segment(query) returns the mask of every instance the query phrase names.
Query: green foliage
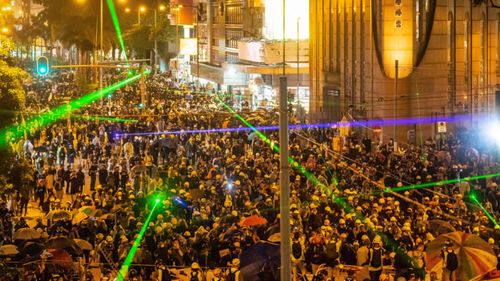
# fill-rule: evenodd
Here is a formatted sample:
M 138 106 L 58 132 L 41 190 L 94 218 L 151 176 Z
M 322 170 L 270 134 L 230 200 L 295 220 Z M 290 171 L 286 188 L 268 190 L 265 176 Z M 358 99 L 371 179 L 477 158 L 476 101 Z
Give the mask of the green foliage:
M 13 110 L 18 111 L 24 109 L 25 101 L 25 94 L 23 86 L 23 82 L 27 77 L 27 73 L 20 68 L 13 66 L 10 57 L 10 53 L 14 47 L 13 42 L 4 36 L 0 36 L 0 110 Z M 0 130 L 15 120 L 13 120 L 4 116 L 0 120 Z
M 25 105 L 25 92 L 23 86 L 23 82 L 27 77 L 27 73 L 21 69 L 13 65 L 10 54 L 15 46 L 11 40 L 4 36 L 0 36 L 0 111 L 20 111 L 24 109 Z M 13 186 L 17 188 L 33 180 L 33 175 L 30 163 L 26 160 L 14 160 L 15 155 L 11 146 L 9 148 L 0 150 L 0 166 L 3 167 L 0 171 L 0 194 L 5 194 L 11 191 Z M 15 123 L 15 116 L 11 115 L 3 115 L 0 119 L 0 130 Z M 3 138 L 0 142 L 6 143 L 8 140 Z M 9 169 L 12 165 L 13 169 Z
M 40 37 L 55 41 L 60 40 L 65 46 L 75 45 L 80 49 L 86 51 L 94 50 L 99 47 L 100 11 L 101 0 L 34 0 L 45 8 L 40 12 L 36 18 L 32 18 L 30 26 L 23 26 L 16 38 L 24 42 L 30 42 L 33 38 Z M 139 58 L 148 57 L 147 52 L 154 48 L 154 37 L 157 36 L 158 47 L 175 38 L 175 27 L 170 25 L 167 15 L 167 11 L 157 11 L 157 28 L 154 30 L 154 8 L 162 4 L 168 7 L 168 1 L 144 0 L 140 4 L 146 7 L 146 11 L 141 14 L 141 25 L 138 24 L 138 15 L 139 3 L 121 3 L 114 1 L 122 31 L 125 35 L 125 47 L 130 51 L 134 51 Z M 119 47 L 118 41 L 107 4 L 103 0 L 103 46 L 106 51 Z M 125 12 L 126 7 L 131 9 L 130 13 Z M 159 52 L 164 56 L 167 52 Z M 167 48 L 158 48 L 162 51 Z

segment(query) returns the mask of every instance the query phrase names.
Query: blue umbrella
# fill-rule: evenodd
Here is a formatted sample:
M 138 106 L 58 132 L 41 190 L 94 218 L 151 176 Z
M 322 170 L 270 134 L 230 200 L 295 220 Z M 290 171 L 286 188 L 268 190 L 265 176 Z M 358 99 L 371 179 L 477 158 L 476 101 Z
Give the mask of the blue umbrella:
M 280 252 L 280 245 L 268 242 L 260 241 L 243 252 L 240 257 L 241 262 L 240 265 L 240 270 L 243 275 L 243 279 L 246 281 L 270 281 L 279 280 Z

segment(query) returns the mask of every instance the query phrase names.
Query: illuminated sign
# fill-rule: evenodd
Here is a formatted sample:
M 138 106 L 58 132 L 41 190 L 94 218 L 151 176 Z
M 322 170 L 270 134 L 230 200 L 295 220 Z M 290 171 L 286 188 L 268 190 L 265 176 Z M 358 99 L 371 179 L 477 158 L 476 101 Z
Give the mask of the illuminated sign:
M 180 41 L 180 55 L 197 55 L 197 39 L 195 38 L 181 38 Z
M 303 0 L 286 0 L 285 29 L 285 35 L 286 39 L 297 39 L 299 34 L 299 39 L 309 39 L 309 1 Z M 272 0 L 261 0 L 265 2 L 265 13 L 264 36 L 267 39 L 274 39 L 281 40 L 283 37 L 283 26 L 282 22 L 283 12 L 283 5 L 282 1 Z M 299 22 L 299 28 L 297 31 L 297 22 Z

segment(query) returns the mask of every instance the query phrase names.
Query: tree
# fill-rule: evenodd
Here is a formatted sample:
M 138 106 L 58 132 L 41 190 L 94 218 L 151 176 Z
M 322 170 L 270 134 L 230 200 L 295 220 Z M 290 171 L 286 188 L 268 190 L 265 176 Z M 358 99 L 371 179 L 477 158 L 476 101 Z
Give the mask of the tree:
M 27 73 L 14 65 L 14 61 L 10 55 L 14 47 L 13 41 L 4 36 L 0 35 L 0 112 L 21 112 L 25 107 L 25 92 L 23 86 L 23 82 L 27 77 Z M 33 173 L 31 172 L 30 163 L 23 159 L 16 160 L 14 151 L 12 146 L 8 145 L 10 141 L 7 134 L 0 134 L 4 138 L 0 140 L 0 166 L 3 167 L 0 171 L 0 194 L 5 194 L 12 190 L 13 185 L 15 187 L 27 186 L 27 183 L 33 180 Z M 15 114 L 2 114 L 0 121 L 0 130 L 4 131 L 8 127 L 16 124 Z M 6 167 L 12 167 L 12 170 Z

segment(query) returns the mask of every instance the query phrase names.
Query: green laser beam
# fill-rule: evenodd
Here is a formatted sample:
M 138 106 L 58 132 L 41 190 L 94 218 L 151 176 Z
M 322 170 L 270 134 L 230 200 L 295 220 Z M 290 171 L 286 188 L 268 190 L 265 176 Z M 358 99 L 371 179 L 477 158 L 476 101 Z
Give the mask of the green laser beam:
M 399 192 L 408 190 L 412 189 L 416 189 L 435 186 L 436 185 L 442 185 L 455 183 L 463 181 L 470 181 L 474 180 L 483 179 L 500 176 L 500 173 L 495 173 L 493 174 L 489 174 L 476 176 L 460 178 L 461 179 L 455 179 L 439 181 L 426 183 L 411 185 L 399 187 L 390 188 L 386 188 L 384 192 Z
M 91 120 L 105 121 L 118 122 L 122 122 L 124 123 L 129 122 L 134 123 L 139 121 L 135 119 L 113 118 L 115 117 L 92 116 L 78 115 L 77 115 L 72 115 L 72 117 Z
M 122 50 L 125 57 L 126 64 L 128 65 L 128 61 L 125 47 L 121 30 L 118 17 L 116 11 L 113 1 L 114 0 L 107 0 L 108 7 L 109 9 L 113 24 L 115 28 L 118 40 Z
M 156 198 L 155 203 L 151 211 L 141 229 L 138 236 L 135 240 L 134 243 L 125 259 L 119 271 L 115 280 L 118 281 L 124 281 L 128 273 L 129 269 L 130 266 L 136 253 L 144 234 L 148 227 L 149 223 L 160 200 L 159 198 Z
M 48 125 L 61 118 L 68 115 L 71 111 L 78 109 L 97 100 L 108 93 L 116 90 L 136 80 L 142 76 L 139 74 L 121 81 L 99 90 L 91 93 L 73 101 L 69 102 L 69 104 L 57 107 L 51 111 L 40 116 L 31 118 L 26 121 L 24 125 L 12 125 L 0 131 L 0 149 L 5 147 L 9 144 L 11 140 L 21 138 L 24 134 L 24 129 L 37 128 Z
M 366 217 L 360 213 L 355 210 L 353 206 L 346 202 L 344 198 L 335 196 L 333 199 L 331 195 L 334 193 L 330 190 L 323 184 L 310 172 L 291 157 L 288 158 L 290 164 L 294 167 L 312 183 L 320 188 L 326 194 L 331 198 L 334 203 L 340 206 L 349 213 L 353 213 L 355 216 L 357 218 L 366 223 Z M 232 108 L 216 96 L 216 97 L 227 110 L 228 110 L 239 120 L 254 131 L 262 140 L 270 145 L 273 150 L 279 153 L 280 150 L 278 146 L 274 145 L 270 139 L 265 135 L 258 130 L 241 116 Z M 374 231 L 381 239 L 385 245 L 391 245 L 395 252 L 403 255 L 407 259 L 411 258 L 392 240 L 386 235 L 382 232 L 375 230 Z
M 477 205 L 482 209 L 485 214 L 495 226 L 499 226 L 498 222 L 496 220 L 484 207 L 478 200 L 475 194 L 472 194 L 472 195 L 468 197 Z

